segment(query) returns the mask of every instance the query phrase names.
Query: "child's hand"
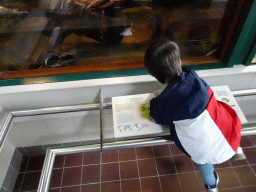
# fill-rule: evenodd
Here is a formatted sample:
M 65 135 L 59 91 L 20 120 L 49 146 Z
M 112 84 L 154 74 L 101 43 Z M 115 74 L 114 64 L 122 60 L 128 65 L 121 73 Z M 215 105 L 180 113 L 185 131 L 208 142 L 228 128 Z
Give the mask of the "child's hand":
M 160 91 L 161 90 L 156 90 L 158 91 L 154 91 L 154 96 L 158 96 L 158 95 Z
M 142 104 L 140 110 L 142 117 L 149 119 L 151 119 L 150 112 L 150 103 L 144 103 L 146 104 Z

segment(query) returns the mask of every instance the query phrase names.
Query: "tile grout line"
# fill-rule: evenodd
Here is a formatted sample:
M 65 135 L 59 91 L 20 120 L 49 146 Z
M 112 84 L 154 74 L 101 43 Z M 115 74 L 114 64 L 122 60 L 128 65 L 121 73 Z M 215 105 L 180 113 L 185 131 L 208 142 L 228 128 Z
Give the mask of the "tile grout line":
M 250 146 L 246 147 L 242 147 L 242 149 L 245 149 L 256 148 L 256 146 Z
M 161 192 L 163 192 L 163 191 L 160 178 L 157 166 L 155 158 L 155 156 L 154 151 L 152 146 L 151 149 L 154 157 L 155 167 L 156 167 L 157 175 L 159 181 Z
M 19 172 L 10 164 L 9 166 L 17 173 L 19 174 Z
M 214 169 L 218 170 L 231 168 L 244 167 L 248 167 L 249 165 L 250 164 L 246 165 L 232 166 L 232 165 L 229 167 L 215 168 Z
M 254 142 L 252 138 L 253 136 L 254 135 L 250 135 L 249 137 L 252 142 L 256 148 L 256 142 Z
M 194 163 L 196 164 L 195 162 L 193 162 L 191 158 L 190 159 L 191 161 L 195 171 L 193 172 L 195 172 L 199 182 L 199 186 L 200 184 L 200 179 L 198 174 L 197 173 L 196 167 L 195 167 Z M 201 177 L 202 177 L 201 174 L 200 169 L 199 172 Z M 215 170 L 213 166 L 214 172 Z M 204 185 L 203 187 L 205 188 Z M 205 183 L 204 182 L 204 184 L 205 184 Z
M 233 167 L 232 166 L 232 170 L 236 177 L 239 182 L 240 186 L 238 187 L 242 187 L 243 191 L 245 191 L 243 188 L 243 186 L 235 171 Z
M 28 156 L 29 156 L 29 152 L 27 151 L 25 147 L 21 147 L 24 149 Z
M 255 185 L 249 185 L 247 186 L 242 186 L 236 187 L 222 188 L 221 190 L 231 189 L 242 188 L 244 190 L 243 188 L 250 187 L 252 186 L 255 187 Z
M 250 168 L 256 177 L 256 170 L 255 172 L 251 165 L 247 159 L 246 157 L 246 162 L 247 162 Z M 253 163 L 252 165 L 254 165 Z
M 47 151 L 47 150 L 44 145 L 41 145 L 44 150 Z
M 121 179 L 121 168 L 119 158 L 120 158 L 119 154 L 119 150 L 117 150 L 118 154 L 118 160 L 119 168 L 119 172 L 120 186 L 120 192 L 122 192 Z
M 256 148 L 256 143 L 254 143 L 254 142 L 249 135 L 249 140 L 255 145 L 248 147 L 242 147 L 242 151 L 244 149 L 252 148 Z M 255 165 L 254 164 L 250 164 L 247 158 L 246 157 L 246 161 L 253 172 L 255 176 L 256 174 L 256 173 L 251 166 L 251 165 Z
M 246 162 L 247 162 L 250 168 L 256 177 L 256 173 L 253 169 L 251 165 L 247 159 L 246 157 Z M 252 163 L 252 165 L 253 165 L 253 164 Z
M 40 171 L 41 173 L 42 169 L 33 171 L 21 172 L 18 173 L 25 173 L 23 174 L 27 173 L 31 173 L 38 172 Z M 62 168 L 57 168 L 60 169 Z
M 82 187 L 82 183 L 83 169 L 83 163 L 85 154 L 83 152 L 82 160 L 82 164 L 81 175 L 80 188 L 80 192 L 81 192 Z
M 122 179 L 122 181 L 127 181 L 137 179 L 139 178 L 130 178 L 128 179 Z M 121 181 L 119 180 L 112 180 L 108 181 L 105 181 L 101 183 L 109 183 L 115 181 L 113 182 L 117 181 Z M 89 185 L 98 184 L 101 182 L 96 182 L 94 183 L 90 183 L 82 184 L 83 185 Z M 153 178 L 157 176 L 148 176 L 146 177 L 139 177 L 142 178 Z M 256 186 L 254 185 L 248 185 L 244 186 L 238 186 L 237 188 L 241 187 Z M 174 174 L 169 174 L 161 175 L 161 176 L 176 175 L 177 175 L 176 173 Z M 63 186 L 66 187 L 78 186 L 81 184 L 76 184 L 78 185 L 75 185 Z M 180 173 L 177 174 L 180 174 L 193 173 L 191 172 L 184 172 Z M 61 188 L 59 187 L 54 187 L 57 188 Z M 237 187 L 232 187 L 235 188 Z M 53 189 L 55 188 L 50 188 Z M 224 189 L 223 187 L 222 189 Z
M 218 175 L 217 170 L 220 169 L 232 168 L 232 165 L 230 161 L 228 159 L 228 162 L 230 166 L 231 167 L 229 167 L 215 168 L 214 166 L 214 172 L 215 170 Z M 221 186 L 221 190 L 222 188 L 222 182 L 220 180 L 220 175 L 219 178 L 219 184 L 217 185 Z M 220 188 L 219 186 L 218 190 Z
M 199 181 L 200 184 L 200 179 L 197 173 L 196 167 L 195 167 L 194 163 L 190 157 L 190 161 L 192 162 L 192 166 L 194 167 L 194 171 L 192 172 L 195 172 L 197 177 Z M 200 173 L 200 170 L 199 171 Z
M 245 159 L 248 165 L 246 165 L 236 166 L 235 167 L 239 167 L 248 166 L 249 166 L 252 171 L 254 174 L 255 175 L 256 175 L 256 171 L 255 173 L 252 167 L 247 158 Z M 230 162 L 232 168 L 233 167 L 232 164 Z M 241 148 L 244 149 L 244 147 Z M 249 139 L 250 139 L 250 138 L 249 137 Z M 252 165 L 253 165 L 253 164 L 252 163 Z
M 53 189 L 61 189 L 61 187 L 56 187 L 54 188 L 50 188 Z
M 73 166 L 63 167 L 66 168 L 72 168 L 81 167 L 82 165 L 76 165 L 78 166 Z M 100 164 L 91 164 L 87 165 L 84 165 L 85 166 L 89 166 L 98 165 Z M 57 169 L 62 169 L 60 168 L 54 168 Z
M 245 186 L 231 187 L 232 188 L 239 188 L 243 187 L 256 186 L 254 185 L 247 185 Z M 119 180 L 113 180 L 109 181 L 102 182 L 105 183 L 109 183 L 115 181 L 121 181 Z M 100 184 L 99 183 L 99 182 L 95 182 L 97 183 L 88 183 L 84 185 Z M 130 178 L 128 179 L 123 179 L 124 181 L 127 180 L 133 180 L 138 178 Z M 79 183 L 78 185 L 74 185 L 66 186 L 64 187 L 68 187 L 79 186 Z M 163 175 L 160 176 L 174 175 L 178 175 L 176 174 L 167 174 Z M 154 176 L 150 176 L 146 177 L 140 177 L 143 178 L 147 178 L 156 177 Z M 190 173 L 192 172 L 181 172 L 183 173 L 179 173 L 179 174 Z M 228 188 L 221 188 L 224 189 L 230 189 Z M 54 187 L 57 188 L 61 188 L 59 187 Z
M 21 184 L 20 189 L 19 187 L 19 192 L 20 192 L 23 184 L 26 173 L 27 168 L 31 157 L 29 155 L 29 157 L 25 170 Z
M 138 179 L 136 176 L 135 178 L 123 179 L 121 180 L 123 181 L 127 181 L 131 180 Z M 96 182 L 94 183 L 87 183 L 82 185 L 86 185 L 99 184 L 100 182 Z M 101 183 L 107 183 L 115 181 L 121 181 L 119 180 L 111 180 L 109 181 L 105 181 Z M 139 177 L 142 178 L 146 178 L 157 177 L 155 176 L 149 176 L 145 177 Z M 162 176 L 175 175 L 177 174 L 164 174 L 166 175 L 160 175 Z M 79 186 L 77 185 L 70 185 L 73 186 Z M 187 173 L 189 172 L 184 172 Z M 55 187 L 58 188 L 60 187 Z
M 154 157 L 150 158 L 136 159 L 138 160 L 143 160 L 154 159 Z M 155 159 L 166 157 L 170 157 L 172 155 L 168 156 L 155 157 Z M 126 162 L 133 161 L 135 160 L 128 160 L 124 161 L 119 161 L 122 162 Z
M 250 170 L 251 169 L 255 176 L 256 176 L 256 173 L 253 169 L 249 163 Z
M 133 160 L 120 161 L 120 163 L 125 162 L 123 163 L 127 162 L 141 160 L 142 160 L 157 159 L 167 157 L 171 157 L 171 155 L 169 156 L 164 156 L 152 158 L 145 158 L 141 159 Z M 103 164 L 103 165 L 106 164 L 113 164 L 117 162 L 108 162 L 106 163 L 102 163 L 94 164 L 82 165 L 85 166 L 89 166 Z M 81 165 L 79 166 L 71 166 L 65 167 L 64 165 L 64 168 L 70 168 L 81 167 Z M 61 168 L 53 168 L 56 169 L 63 169 Z M 180 155 L 173 155 L 176 156 L 180 156 Z M 31 172 L 36 172 L 34 171 L 28 171 Z M 26 173 L 24 172 L 18 172 L 21 173 Z M 186 155 L 182 155 L 181 156 L 185 156 Z M 217 168 L 220 169 L 222 168 Z
M 136 149 L 138 148 L 134 148 L 135 150 L 136 161 L 137 163 L 138 175 L 140 186 L 140 188 L 141 192 L 142 192 L 142 188 L 140 176 L 139 171 L 138 161 L 137 156 L 137 150 Z
M 65 167 L 64 165 L 64 168 L 70 168 L 81 167 L 81 165 L 79 166 L 71 166 Z M 171 154 L 170 156 L 166 156 L 156 157 L 154 158 L 157 159 L 167 157 L 171 157 Z M 155 159 L 153 158 L 146 158 L 142 159 L 136 159 L 139 160 L 144 160 Z M 106 163 L 102 163 L 100 164 L 113 164 L 117 162 L 108 162 Z M 99 164 L 94 164 L 82 165 L 85 166 L 99 165 L 100 163 L 97 163 Z M 137 160 L 128 160 L 124 161 L 119 161 L 122 162 L 126 162 L 135 161 Z M 53 168 L 56 169 L 63 169 L 61 168 Z M 31 172 L 36 172 L 34 171 L 28 171 Z M 21 172 L 19 173 L 23 173 L 25 172 Z M 180 155 L 175 155 L 178 156 Z
M 8 192 L 10 192 L 8 189 L 3 186 L 2 187 L 4 189 Z M 1 191 L 1 188 L 0 189 Z
M 217 168 L 218 169 L 232 168 L 234 170 L 233 168 L 240 167 L 244 167 L 249 166 L 252 170 L 254 174 L 255 174 L 253 169 L 252 168 L 250 163 L 246 160 L 248 164 L 249 165 L 232 166 L 232 165 L 229 161 L 229 163 L 231 167 Z M 29 163 L 31 159 L 31 157 L 30 156 L 26 166 L 25 172 L 21 172 L 19 173 L 24 173 L 23 179 L 19 190 L 21 190 L 22 186 L 23 183 L 25 178 L 25 174 L 28 173 L 27 170 Z M 65 165 L 66 157 L 66 155 L 64 160 L 63 167 L 64 168 L 55 168 L 58 169 L 63 169 L 62 177 L 61 181 L 61 185 L 62 185 Z M 126 161 L 119 161 L 119 172 L 120 176 L 119 177 L 121 182 L 120 166 L 120 162 L 124 162 L 133 161 L 135 160 L 128 160 Z M 139 174 L 138 160 L 137 157 L 136 149 L 135 148 L 136 162 L 137 160 L 138 174 Z M 181 187 L 181 183 L 177 171 L 176 167 L 175 165 L 176 173 L 176 174 L 178 177 L 180 185 Z M 181 156 L 184 154 L 174 155 L 171 154 L 172 160 L 173 158 L 173 156 Z M 143 178 L 139 176 L 140 185 L 141 188 L 141 181 L 140 179 Z M 238 179 L 240 184 L 241 184 L 240 180 L 239 179 L 236 174 L 235 174 L 237 178 Z M 154 157 L 154 160 L 158 158 L 163 158 L 161 157 Z M 102 162 L 102 157 L 100 157 L 100 162 Z M 190 173 L 188 172 L 182 172 L 182 174 L 185 173 Z M 242 185 L 239 187 L 247 187 Z M 107 163 L 99 163 L 102 164 L 109 164 Z M 32 172 L 39 172 L 37 171 L 29 171 Z M 151 158 L 144 158 L 147 159 L 153 159 Z M 75 167 L 81 167 L 79 166 L 72 166 Z M 170 146 L 168 145 L 170 152 Z M 163 156 L 166 157 L 171 157 L 169 156 Z M 171 174 L 165 174 L 168 175 L 173 175 Z M 83 161 L 82 163 L 82 168 L 83 166 Z M 158 172 L 158 177 L 160 176 Z M 81 183 L 82 181 L 82 176 L 81 178 Z M 246 147 L 249 148 L 253 148 L 251 147 Z M 143 159 L 138 159 L 141 160 L 145 160 Z M 95 164 L 93 165 L 97 165 L 99 164 Z M 101 176 L 100 174 L 100 178 L 101 180 Z M 124 180 L 128 180 L 130 179 L 126 179 Z M 102 183 L 100 180 L 100 184 Z M 195 172 L 197 172 L 196 169 Z M 116 162 L 111 162 L 114 163 Z M 135 179 L 137 178 L 132 178 Z M 81 186 L 80 189 L 81 191 Z M 252 165 L 254 165 L 253 163 Z M 195 166 L 194 164 L 193 166 Z M 146 176 L 145 178 L 147 178 Z M 153 153 L 154 155 L 154 152 Z M 119 158 L 119 155 L 118 156 Z M 83 157 L 84 159 L 84 156 Z M 198 175 L 197 176 L 198 178 Z M 142 188 L 141 189 L 142 191 Z
M 65 165 L 64 167 L 66 160 L 66 156 L 65 154 L 64 159 L 63 165 L 62 170 L 63 168 L 61 181 L 60 188 L 60 192 L 61 190 L 63 181 L 64 173 L 64 169 Z
M 170 145 L 168 145 L 171 155 L 172 161 L 173 159 L 174 167 L 176 172 L 176 176 L 177 175 L 180 186 L 182 192 L 184 192 L 182 187 L 181 183 L 177 170 L 176 166 L 174 162 L 173 155 L 171 151 Z

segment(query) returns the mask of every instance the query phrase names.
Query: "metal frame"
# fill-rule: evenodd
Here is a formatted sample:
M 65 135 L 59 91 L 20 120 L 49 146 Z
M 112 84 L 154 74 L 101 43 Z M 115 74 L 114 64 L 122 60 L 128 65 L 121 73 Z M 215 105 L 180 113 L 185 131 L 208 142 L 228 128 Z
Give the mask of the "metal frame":
M 241 17 L 238 18 L 236 27 L 232 36 L 232 40 L 229 45 L 228 48 L 230 51 L 227 52 L 224 60 L 227 65 L 227 67 L 231 67 L 235 65 L 236 64 L 245 64 L 247 59 L 248 53 L 253 45 L 256 35 L 256 19 L 255 15 L 256 7 L 256 0 L 246 0 L 246 1 L 243 6 L 241 12 Z
M 104 104 L 103 100 L 102 91 L 100 94 L 100 103 L 94 104 L 81 105 L 60 107 L 48 108 L 39 109 L 33 110 L 17 111 L 13 111 L 5 114 L 4 120 L 0 126 L 1 127 L 0 134 L 0 152 L 2 147 L 2 146 L 8 132 L 11 124 L 14 117 L 18 117 L 33 116 L 49 114 L 64 113 L 81 111 L 92 110 L 100 110 L 100 144 L 86 145 L 81 146 L 69 147 L 51 148 L 47 149 L 46 155 L 42 172 L 39 184 L 38 191 L 40 192 L 44 192 L 48 191 L 49 186 L 55 158 L 56 155 L 75 153 L 82 152 L 95 151 L 99 151 L 115 149 L 129 148 L 147 146 L 161 145 L 171 143 L 167 136 L 153 137 L 152 138 L 123 141 L 119 141 L 107 143 L 103 142 L 104 115 L 104 108 L 108 108 L 113 104 L 109 103 Z M 256 134 L 256 123 L 254 124 L 246 124 L 242 125 L 241 135 L 249 135 Z M 256 88 L 251 90 L 237 91 L 232 92 L 235 97 L 247 96 L 252 95 L 256 95 Z
M 66 154 L 83 152 L 96 151 L 106 150 L 117 149 L 141 147 L 151 146 L 158 145 L 162 145 L 171 143 L 171 141 L 164 137 L 161 137 L 157 138 L 152 138 L 136 140 L 124 141 L 114 142 L 110 143 L 106 143 L 101 146 L 100 144 L 92 145 L 88 145 L 73 147 L 59 148 L 51 149 L 47 149 L 46 155 L 40 180 L 39 185 L 37 191 L 40 192 L 47 192 L 49 188 L 50 181 L 56 154 L 57 155 L 61 155 Z
M 253 43 L 254 43 L 251 47 L 250 51 L 245 62 L 245 65 L 248 66 L 251 64 L 252 64 L 252 60 L 253 60 L 256 54 L 256 36 L 255 39 Z
M 86 104 L 88 105 L 83 105 L 69 106 L 61 107 L 45 108 L 33 110 L 17 111 L 8 112 L 5 114 L 4 121 L 3 120 L 1 125 L 0 123 L 0 152 L 6 136 L 8 132 L 12 121 L 14 117 L 18 117 L 33 116 L 51 114 L 62 113 L 75 112 L 89 110 L 96 110 L 100 108 L 100 104 Z

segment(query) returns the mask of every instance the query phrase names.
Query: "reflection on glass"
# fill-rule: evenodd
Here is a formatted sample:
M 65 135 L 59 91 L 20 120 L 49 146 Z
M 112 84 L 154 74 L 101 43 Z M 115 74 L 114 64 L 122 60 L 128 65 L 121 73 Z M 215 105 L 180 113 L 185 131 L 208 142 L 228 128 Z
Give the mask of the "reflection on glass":
M 35 155 L 33 150 L 39 150 L 38 153 L 45 154 L 47 147 L 58 147 L 78 145 L 92 144 L 96 144 L 100 143 L 100 119 L 99 110 L 92 110 L 90 111 L 75 112 L 67 113 L 51 114 L 34 116 L 22 117 L 15 117 L 11 124 L 9 134 L 8 132 L 7 138 L 15 147 L 19 148 L 23 148 L 29 153 L 26 155 Z M 32 148 L 33 151 L 29 152 Z
M 256 63 L 256 55 L 255 55 L 252 61 L 252 63 Z
M 177 1 L 161 0 L 146 1 L 142 0 L 125 0 L 121 1 L 111 0 L 109 2 L 97 3 L 88 8 L 88 0 L 20 0 L 16 1 L 0 0 L 0 55 L 1 59 L 0 64 L 0 71 L 11 71 L 46 68 L 54 68 L 84 65 L 95 62 L 116 62 L 142 60 L 144 55 L 145 50 L 150 41 L 163 37 L 176 41 L 180 45 L 183 58 L 190 57 L 206 56 L 214 54 L 218 46 L 219 40 L 218 34 L 219 26 L 225 10 L 226 6 L 228 0 L 181 0 Z

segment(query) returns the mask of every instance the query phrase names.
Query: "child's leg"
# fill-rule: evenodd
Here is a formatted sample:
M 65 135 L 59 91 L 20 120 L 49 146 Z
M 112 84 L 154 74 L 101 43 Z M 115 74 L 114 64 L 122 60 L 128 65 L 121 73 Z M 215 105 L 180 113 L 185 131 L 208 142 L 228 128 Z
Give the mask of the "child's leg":
M 201 174 L 205 184 L 209 186 L 211 188 L 216 188 L 217 183 L 216 182 L 216 178 L 214 174 L 214 168 L 212 164 L 198 164 L 199 168 Z

